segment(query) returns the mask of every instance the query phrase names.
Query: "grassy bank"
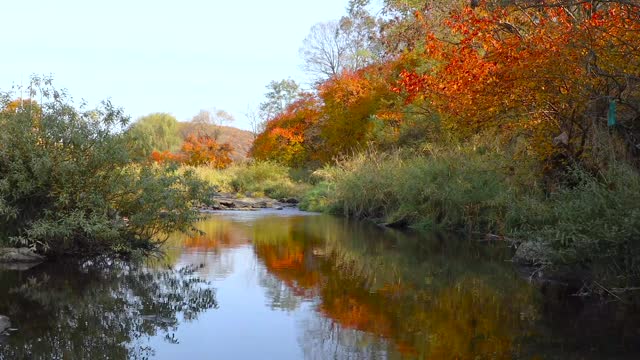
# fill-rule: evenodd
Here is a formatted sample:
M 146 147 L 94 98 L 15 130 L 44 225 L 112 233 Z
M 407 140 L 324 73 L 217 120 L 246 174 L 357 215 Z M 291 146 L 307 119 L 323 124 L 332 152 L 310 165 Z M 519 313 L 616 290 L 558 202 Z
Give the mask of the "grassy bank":
M 640 282 L 640 176 L 637 171 L 619 161 L 612 161 L 605 170 L 595 172 L 576 167 L 566 173 L 543 176 L 542 165 L 524 155 L 518 148 L 476 141 L 456 144 L 430 145 L 417 149 L 388 152 L 368 151 L 343 159 L 316 171 L 309 177 L 300 176 L 304 173 L 272 162 L 257 162 L 234 165 L 223 170 L 202 167 L 192 168 L 196 175 L 220 191 L 252 196 L 267 196 L 273 198 L 295 197 L 301 200 L 300 206 L 302 210 L 325 212 L 361 219 L 368 219 L 391 226 L 431 229 L 438 228 L 458 231 L 479 236 L 491 234 L 510 240 L 519 247 L 516 256 L 518 260 L 552 271 L 562 269 L 578 279 L 590 279 L 610 290 L 632 288 Z
M 183 171 L 189 170 L 193 170 L 197 177 L 205 181 L 216 188 L 218 192 L 235 193 L 245 196 L 258 197 L 266 196 L 274 199 L 291 198 L 301 198 L 304 193 L 309 190 L 310 186 L 295 175 L 299 174 L 285 166 L 272 162 L 266 162 L 256 162 L 238 163 L 224 169 L 216 169 L 209 167 L 183 167 Z
M 548 268 L 568 268 L 609 287 L 622 289 L 632 287 L 640 282 L 640 174 L 622 163 L 611 164 L 608 170 L 594 173 L 577 168 L 553 180 L 553 185 L 540 175 L 539 164 L 495 147 L 467 144 L 458 146 L 428 147 L 419 151 L 389 154 L 370 152 L 358 155 L 315 172 L 317 183 L 302 199 L 301 208 L 309 210 L 324 211 L 356 218 L 365 218 L 392 225 L 425 228 L 438 227 L 470 233 L 502 235 L 524 245 L 518 254 L 519 260 Z

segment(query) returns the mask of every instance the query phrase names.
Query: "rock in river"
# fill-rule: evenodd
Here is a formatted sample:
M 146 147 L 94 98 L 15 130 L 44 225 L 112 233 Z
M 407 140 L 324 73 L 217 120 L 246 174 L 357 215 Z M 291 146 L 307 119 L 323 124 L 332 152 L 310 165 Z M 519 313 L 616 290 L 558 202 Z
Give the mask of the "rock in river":
M 44 261 L 44 257 L 37 254 L 31 250 L 27 248 L 0 248 L 0 263 L 36 263 Z
M 1 315 L 0 316 L 0 334 L 11 327 L 11 323 L 8 317 Z

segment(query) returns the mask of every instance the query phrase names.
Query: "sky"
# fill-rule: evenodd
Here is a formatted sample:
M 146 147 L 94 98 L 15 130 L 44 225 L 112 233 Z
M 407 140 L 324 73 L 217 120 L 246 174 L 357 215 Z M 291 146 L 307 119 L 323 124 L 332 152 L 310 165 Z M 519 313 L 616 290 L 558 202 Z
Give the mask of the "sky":
M 313 24 L 340 18 L 346 13 L 347 0 L 301 1 L 297 0 L 245 1 L 196 0 L 114 0 L 106 1 L 84 0 L 26 0 L 22 1 L 2 1 L 0 31 L 4 35 L 0 60 L 0 91 L 10 90 L 13 84 L 27 83 L 31 74 L 53 75 L 55 87 L 67 89 L 77 104 L 84 99 L 91 105 L 97 105 L 101 100 L 109 99 L 134 119 L 155 112 L 169 112 L 181 121 L 189 120 L 202 109 L 222 109 L 231 113 L 236 119 L 232 126 L 251 129 L 245 116 L 248 106 L 255 106 L 264 100 L 265 87 L 270 81 L 291 78 L 302 83 L 308 81 L 301 69 L 302 61 L 298 51 Z

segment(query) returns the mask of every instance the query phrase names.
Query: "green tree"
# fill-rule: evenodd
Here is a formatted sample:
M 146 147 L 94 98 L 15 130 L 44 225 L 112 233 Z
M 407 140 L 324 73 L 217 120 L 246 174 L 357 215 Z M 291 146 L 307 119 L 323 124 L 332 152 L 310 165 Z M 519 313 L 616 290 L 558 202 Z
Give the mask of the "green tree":
M 135 144 L 132 137 L 120 130 L 128 124 L 128 119 L 121 110 L 106 102 L 96 109 L 75 108 L 63 93 L 52 87 L 50 79 L 34 78 L 29 88 L 31 98 L 43 98 L 42 103 L 37 107 L 28 102 L 12 111 L 0 110 L 0 234 L 0 240 L 55 253 L 91 253 L 151 246 L 158 236 L 175 231 L 189 231 L 199 214 L 194 208 L 200 201 L 207 202 L 211 190 L 191 174 L 180 175 L 175 168 L 161 166 L 144 168 L 135 165 L 130 153 Z M 12 101 L 13 93 L 0 94 L 0 109 L 6 109 Z
M 285 79 L 278 81 L 272 81 L 265 87 L 269 90 L 265 95 L 266 100 L 259 105 L 261 117 L 266 121 L 274 118 L 285 111 L 286 108 L 300 98 L 303 93 L 299 85 L 293 79 Z
M 130 135 L 134 137 L 139 145 L 140 155 L 146 158 L 155 150 L 160 151 L 175 151 L 179 150 L 182 140 L 179 131 L 178 122 L 174 116 L 166 113 L 153 113 L 140 118 L 130 127 L 129 131 Z

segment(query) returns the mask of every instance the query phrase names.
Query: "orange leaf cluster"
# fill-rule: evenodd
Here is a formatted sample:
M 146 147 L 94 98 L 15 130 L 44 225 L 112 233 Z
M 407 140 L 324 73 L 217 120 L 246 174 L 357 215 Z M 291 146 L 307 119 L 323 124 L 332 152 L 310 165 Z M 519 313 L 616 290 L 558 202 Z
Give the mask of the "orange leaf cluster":
M 371 144 L 382 147 L 401 141 L 403 131 L 410 136 L 430 136 L 441 131 L 450 131 L 457 137 L 465 138 L 488 130 L 502 134 L 507 138 L 524 137 L 532 153 L 543 160 L 578 161 L 589 157 L 590 143 L 597 127 L 607 126 L 609 103 L 616 100 L 618 121 L 625 128 L 636 128 L 640 110 L 637 105 L 640 101 L 640 7 L 624 2 L 593 2 L 571 3 L 564 0 L 550 0 L 526 6 L 484 0 L 477 8 L 466 7 L 451 11 L 444 19 L 435 17 L 428 10 L 416 11 L 411 22 L 419 29 L 409 34 L 420 34 L 421 39 L 405 39 L 406 47 L 388 55 L 387 60 L 356 71 L 346 71 L 319 84 L 314 95 L 307 95 L 268 122 L 265 132 L 257 137 L 252 153 L 255 158 L 277 160 L 292 166 L 304 165 L 316 161 L 325 162 L 339 156 L 351 153 Z M 560 135 L 569 140 L 554 141 Z M 420 128 L 410 129 L 417 124 Z
M 180 163 L 193 166 L 208 166 L 220 169 L 228 167 L 232 162 L 230 155 L 232 151 L 232 147 L 228 143 L 220 144 L 211 137 L 207 135 L 197 135 L 191 134 L 185 138 L 179 153 L 153 151 L 151 155 L 151 160 L 158 163 L 164 163 L 169 162 Z

